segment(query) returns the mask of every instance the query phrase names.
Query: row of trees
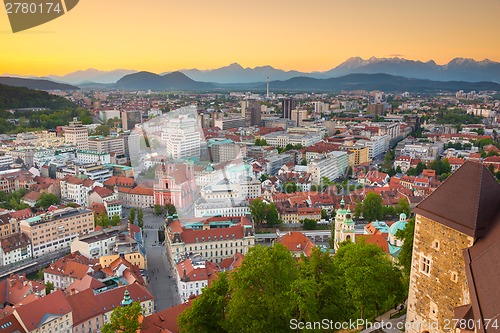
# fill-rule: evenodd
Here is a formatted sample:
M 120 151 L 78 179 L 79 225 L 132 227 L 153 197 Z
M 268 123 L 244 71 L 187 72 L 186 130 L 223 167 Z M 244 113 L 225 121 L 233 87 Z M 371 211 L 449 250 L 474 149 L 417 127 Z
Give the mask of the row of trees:
M 96 214 L 94 217 L 95 225 L 98 226 L 105 228 L 112 226 L 117 226 L 119 225 L 121 221 L 120 217 L 116 214 L 110 219 L 107 213 L 105 212 L 100 214 Z
M 404 198 L 400 198 L 397 205 L 393 207 L 391 206 L 383 206 L 383 199 L 380 194 L 375 192 L 371 192 L 366 195 L 365 199 L 361 202 L 357 202 L 353 212 L 353 218 L 358 219 L 361 215 L 366 221 L 370 221 L 383 220 L 387 215 L 392 217 L 399 216 L 402 212 L 409 216 L 411 212 L 411 208 L 409 202 Z
M 402 273 L 377 245 L 361 243 L 345 243 L 333 258 L 316 247 L 310 258 L 303 257 L 298 262 L 285 247 L 279 244 L 269 247 L 256 246 L 249 251 L 239 269 L 230 273 L 219 273 L 210 287 L 204 289 L 202 294 L 194 300 L 192 306 L 182 313 L 178 319 L 181 332 L 286 332 L 290 330 L 290 320 L 295 319 L 299 321 L 319 321 L 324 318 L 339 322 L 357 318 L 372 319 L 405 299 L 405 292 Z
M 141 228 L 143 228 L 144 222 L 144 215 L 142 207 L 141 209 L 140 207 L 137 213 L 137 225 Z M 136 220 L 136 212 L 134 208 L 131 208 L 129 212 L 128 221 L 131 224 L 135 224 Z
M 166 216 L 171 216 L 177 213 L 176 208 L 174 205 L 170 204 L 166 204 L 164 207 L 160 205 L 154 205 L 153 208 L 153 214 L 158 216 L 164 213 L 164 212 L 168 215 Z

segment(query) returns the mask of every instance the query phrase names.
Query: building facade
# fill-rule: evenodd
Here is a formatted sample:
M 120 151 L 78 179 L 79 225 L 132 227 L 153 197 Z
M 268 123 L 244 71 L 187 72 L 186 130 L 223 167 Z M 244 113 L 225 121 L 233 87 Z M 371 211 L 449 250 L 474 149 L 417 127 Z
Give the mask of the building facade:
M 70 208 L 68 207 L 32 217 L 21 221 L 20 224 L 21 231 L 29 237 L 33 248 L 33 257 L 36 258 L 42 255 L 67 248 L 69 248 L 71 243 L 77 236 L 87 234 L 94 231 L 94 213 L 90 210 Z

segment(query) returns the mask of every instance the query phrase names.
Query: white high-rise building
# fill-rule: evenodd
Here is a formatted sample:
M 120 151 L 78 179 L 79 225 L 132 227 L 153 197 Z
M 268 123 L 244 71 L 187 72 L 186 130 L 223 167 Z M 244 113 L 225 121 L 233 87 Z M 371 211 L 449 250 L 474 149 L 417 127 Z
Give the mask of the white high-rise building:
M 73 118 L 73 121 L 70 122 L 68 126 L 64 127 L 64 131 L 65 143 L 71 145 L 76 146 L 80 150 L 89 150 L 88 129 L 83 126 L 81 120 L 79 122 L 77 118 Z
M 165 141 L 166 145 L 167 154 L 174 159 L 193 157 L 200 157 L 200 150 L 201 140 L 200 129 L 197 123 L 197 119 L 184 115 L 178 117 L 169 119 L 162 133 L 162 139 Z

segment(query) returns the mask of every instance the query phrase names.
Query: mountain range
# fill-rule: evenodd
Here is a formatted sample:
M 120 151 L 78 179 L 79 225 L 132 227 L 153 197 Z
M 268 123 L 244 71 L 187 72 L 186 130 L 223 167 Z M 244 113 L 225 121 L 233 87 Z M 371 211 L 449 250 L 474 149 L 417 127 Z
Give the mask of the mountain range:
M 301 76 L 319 79 L 338 77 L 350 74 L 377 74 L 381 73 L 412 78 L 440 81 L 461 81 L 474 82 L 485 81 L 500 82 L 500 63 L 486 59 L 481 61 L 463 58 L 456 58 L 443 65 L 438 65 L 432 60 L 426 62 L 397 58 L 375 58 L 363 59 L 359 57 L 354 57 L 329 70 L 321 72 L 302 72 L 293 70 L 287 71 L 268 66 L 263 66 L 251 68 L 245 68 L 235 63 L 220 68 L 208 70 L 190 69 L 182 69 L 178 71 L 185 74 L 194 81 L 225 84 L 265 82 L 267 77 L 274 81 L 282 81 Z M 120 69 L 109 71 L 101 71 L 94 69 L 88 69 L 67 74 L 63 76 L 49 75 L 41 79 L 49 79 L 53 81 L 78 85 L 84 87 L 103 87 L 103 84 L 113 84 L 125 76 L 139 72 L 134 70 Z M 158 75 L 162 76 L 173 72 L 165 72 Z
M 80 88 L 68 84 L 55 82 L 45 79 L 24 78 L 12 77 L 0 76 L 0 84 L 17 87 L 23 87 L 31 89 L 42 90 L 77 90 Z
M 344 76 L 326 79 L 319 79 L 307 77 L 297 77 L 282 81 L 272 81 L 270 84 L 274 91 L 299 92 L 303 91 L 314 92 L 334 92 L 358 90 L 380 90 L 388 92 L 405 92 L 405 91 L 418 93 L 451 92 L 460 90 L 469 91 L 500 91 L 500 83 L 483 81 L 479 82 L 453 81 L 437 81 L 422 79 L 416 79 L 386 74 L 349 74 Z M 255 90 L 265 91 L 266 85 L 263 83 L 255 87 Z

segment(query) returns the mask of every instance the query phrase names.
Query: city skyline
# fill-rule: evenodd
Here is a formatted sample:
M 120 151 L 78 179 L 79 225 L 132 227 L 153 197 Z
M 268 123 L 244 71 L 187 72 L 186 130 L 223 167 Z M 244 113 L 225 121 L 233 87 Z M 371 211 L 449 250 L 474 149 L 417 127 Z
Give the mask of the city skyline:
M 188 68 L 213 69 L 236 62 L 245 67 L 269 65 L 279 69 L 311 72 L 329 70 L 351 57 L 400 57 L 411 60 L 434 61 L 441 65 L 457 57 L 500 61 L 500 48 L 493 43 L 500 25 L 494 14 L 500 10 L 500 1 L 488 0 L 470 10 L 470 2 L 445 0 L 436 4 L 426 0 L 418 3 L 402 3 L 390 0 L 379 3 L 361 0 L 356 5 L 341 1 L 316 1 L 306 7 L 295 1 L 269 4 L 259 0 L 250 5 L 234 3 L 224 0 L 213 3 L 170 3 L 158 0 L 148 2 L 147 6 L 113 0 L 104 3 L 88 0 L 58 19 L 32 29 L 14 34 L 10 30 L 6 13 L 0 21 L 0 41 L 4 47 L 0 56 L 0 72 L 22 75 L 63 75 L 74 71 L 95 68 L 105 71 L 121 68 L 135 70 L 143 70 L 158 73 Z

